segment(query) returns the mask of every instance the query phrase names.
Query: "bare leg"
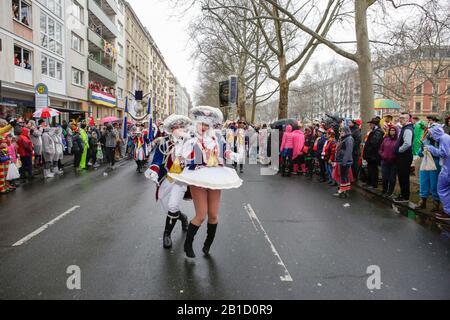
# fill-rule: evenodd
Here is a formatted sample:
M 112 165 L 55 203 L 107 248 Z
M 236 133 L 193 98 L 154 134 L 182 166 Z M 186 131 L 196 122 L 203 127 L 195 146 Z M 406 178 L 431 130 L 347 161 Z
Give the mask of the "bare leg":
M 219 190 L 208 190 L 207 194 L 207 198 L 208 208 L 207 206 L 208 222 L 210 224 L 217 224 L 218 222 L 218 216 L 220 205 L 221 191 Z
M 208 192 L 206 189 L 193 186 L 191 186 L 191 193 L 193 200 L 196 212 L 196 216 L 192 219 L 191 223 L 195 225 L 196 226 L 201 226 L 201 225 L 204 221 L 205 220 L 208 213 Z

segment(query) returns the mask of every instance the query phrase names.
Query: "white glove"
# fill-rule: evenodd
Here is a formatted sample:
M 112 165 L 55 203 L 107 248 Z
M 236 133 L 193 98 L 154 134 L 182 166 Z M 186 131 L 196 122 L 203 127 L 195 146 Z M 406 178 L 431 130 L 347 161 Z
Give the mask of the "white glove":
M 152 180 L 152 182 L 153 182 L 158 185 L 159 184 L 158 179 L 158 174 L 154 171 L 149 168 L 149 169 L 146 170 L 144 174 L 146 178 Z

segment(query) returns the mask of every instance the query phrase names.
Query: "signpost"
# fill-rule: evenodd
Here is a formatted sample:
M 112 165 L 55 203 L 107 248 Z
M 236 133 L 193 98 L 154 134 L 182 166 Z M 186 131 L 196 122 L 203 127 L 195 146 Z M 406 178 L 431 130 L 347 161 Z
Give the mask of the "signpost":
M 49 107 L 50 103 L 49 104 L 48 88 L 45 84 L 41 83 L 38 83 L 35 87 L 35 106 L 36 110 L 38 110 L 42 108 Z
M 235 75 L 231 75 L 229 78 L 229 104 L 231 107 L 235 107 L 237 106 L 238 90 L 238 77 Z

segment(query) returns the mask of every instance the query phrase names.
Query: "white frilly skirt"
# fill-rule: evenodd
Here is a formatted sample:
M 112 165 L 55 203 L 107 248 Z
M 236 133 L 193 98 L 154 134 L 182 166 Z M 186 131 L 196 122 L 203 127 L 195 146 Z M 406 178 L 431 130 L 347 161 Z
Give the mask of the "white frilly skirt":
M 198 169 L 194 170 L 190 170 L 186 167 L 181 174 L 168 173 L 169 177 L 180 183 L 186 184 L 192 186 L 215 190 L 231 189 L 238 188 L 242 185 L 242 181 L 237 174 L 236 171 L 230 168 L 221 166 L 215 167 L 202 167 Z

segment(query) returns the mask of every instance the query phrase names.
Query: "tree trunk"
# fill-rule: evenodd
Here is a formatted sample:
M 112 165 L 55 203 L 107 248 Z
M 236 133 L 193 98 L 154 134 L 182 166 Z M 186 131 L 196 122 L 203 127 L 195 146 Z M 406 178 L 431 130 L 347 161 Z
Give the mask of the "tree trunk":
M 279 82 L 280 87 L 279 90 L 279 96 L 278 115 L 278 119 L 282 119 L 287 118 L 288 114 L 288 110 L 289 88 L 289 82 L 287 78 L 286 61 L 286 57 L 283 55 L 278 58 L 279 62 L 279 67 L 280 71 Z
M 245 84 L 243 78 L 243 76 L 239 76 L 238 85 L 238 102 L 237 113 L 240 119 L 242 119 L 246 120 L 246 91 Z
M 367 23 L 367 17 L 368 1 L 355 0 L 355 24 L 357 43 L 357 60 L 361 94 L 360 95 L 360 108 L 361 118 L 363 122 L 363 134 L 367 133 L 368 127 L 367 123 L 374 115 L 374 103 L 373 80 L 373 70 L 371 62 L 371 57 Z

